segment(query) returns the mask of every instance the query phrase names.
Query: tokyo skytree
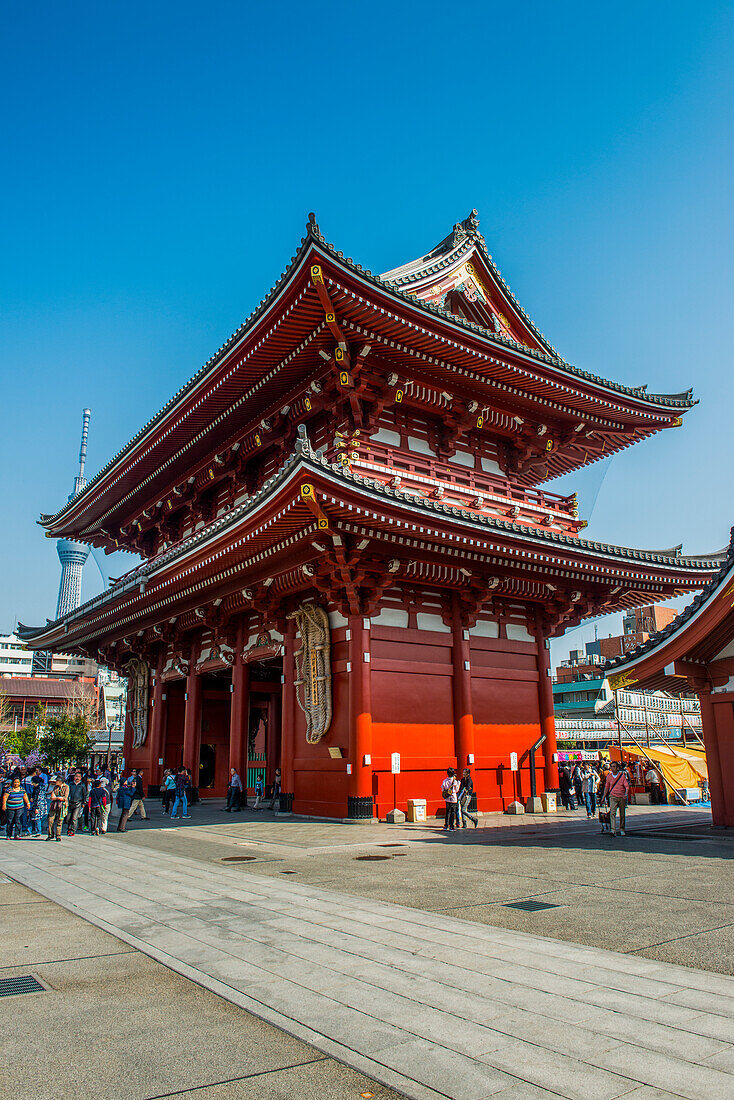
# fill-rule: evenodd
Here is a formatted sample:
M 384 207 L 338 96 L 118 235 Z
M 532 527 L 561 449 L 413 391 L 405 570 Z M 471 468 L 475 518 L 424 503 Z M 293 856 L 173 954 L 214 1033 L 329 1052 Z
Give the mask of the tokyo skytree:
M 85 544 L 70 540 L 58 540 L 57 550 L 61 565 L 61 575 L 56 612 L 56 620 L 62 617 L 80 605 L 82 590 L 82 571 L 90 551 Z M 89 424 L 91 413 L 90 409 L 84 409 L 79 460 L 79 471 L 74 481 L 74 489 L 68 498 L 70 502 L 86 485 L 86 479 L 84 475 Z

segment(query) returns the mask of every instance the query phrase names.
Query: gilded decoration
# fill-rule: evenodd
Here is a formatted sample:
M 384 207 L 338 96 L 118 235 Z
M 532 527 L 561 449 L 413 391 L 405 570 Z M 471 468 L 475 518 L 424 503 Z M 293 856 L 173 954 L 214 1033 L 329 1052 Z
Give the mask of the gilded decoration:
M 138 658 L 133 658 L 125 665 L 125 671 L 128 679 L 129 715 L 133 731 L 133 747 L 137 748 L 143 745 L 146 741 L 148 729 L 148 694 L 150 670 L 146 662 Z
M 296 677 L 295 682 L 297 702 L 306 716 L 306 742 L 313 744 L 318 743 L 328 732 L 332 718 L 332 698 L 330 652 L 330 630 L 328 616 L 324 609 L 313 603 L 305 603 L 289 617 L 294 618 L 301 638 L 301 647 L 294 655 Z
M 609 686 L 612 691 L 622 690 L 638 682 L 637 678 L 632 677 L 631 672 L 627 671 L 609 677 Z

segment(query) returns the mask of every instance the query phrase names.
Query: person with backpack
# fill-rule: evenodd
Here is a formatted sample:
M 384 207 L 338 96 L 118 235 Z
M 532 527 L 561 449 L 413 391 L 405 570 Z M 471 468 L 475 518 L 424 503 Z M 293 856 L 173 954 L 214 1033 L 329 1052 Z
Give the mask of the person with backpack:
M 619 834 L 625 837 L 626 809 L 630 784 L 629 774 L 616 759 L 611 766 L 611 771 L 607 776 L 604 791 L 604 797 L 609 799 L 610 813 L 610 830 L 612 836 L 616 836 L 616 816 L 619 812 Z
M 88 804 L 90 825 L 90 835 L 99 836 L 102 831 L 103 833 L 104 811 L 107 801 L 107 794 L 105 785 L 99 780 L 95 780 L 92 785 L 89 794 Z
M 164 815 L 168 815 L 175 796 L 176 783 L 174 773 L 169 769 L 167 769 L 164 776 L 162 796 L 162 805 Z
M 469 806 L 474 792 L 473 783 L 471 776 L 470 770 L 467 766 L 463 771 L 461 782 L 459 787 L 457 807 L 458 815 L 458 823 L 460 827 L 467 828 L 467 820 L 472 820 L 475 830 L 478 826 L 478 817 L 474 814 L 470 813 Z
M 447 768 L 447 775 L 442 784 L 441 790 L 445 803 L 445 822 L 443 827 L 444 831 L 454 831 L 457 827 L 457 816 L 458 794 L 460 785 L 453 768 Z
M 255 810 L 259 809 L 261 800 L 262 800 L 264 792 L 264 781 L 261 773 L 258 773 L 255 783 L 255 798 L 253 806 Z

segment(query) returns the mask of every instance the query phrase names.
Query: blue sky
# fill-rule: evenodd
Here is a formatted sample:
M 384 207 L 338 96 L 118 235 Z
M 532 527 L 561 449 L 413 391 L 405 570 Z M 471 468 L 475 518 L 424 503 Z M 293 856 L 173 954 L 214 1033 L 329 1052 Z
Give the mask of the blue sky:
M 613 461 L 600 487 L 589 535 L 655 549 L 682 542 L 693 553 L 723 546 L 734 518 L 728 445 L 733 414 L 728 323 L 732 297 L 732 68 L 734 9 L 731 3 L 515 3 L 320 5 L 211 3 L 39 4 L 8 3 L 0 52 L 4 170 L 0 177 L 3 263 L 0 267 L 0 358 L 3 380 L 3 538 L 0 547 L 0 629 L 54 615 L 58 575 L 56 550 L 35 522 L 40 511 L 56 511 L 72 488 L 82 406 L 92 407 L 88 472 L 98 470 L 241 323 L 287 265 L 313 209 L 328 240 L 372 270 L 385 270 L 426 251 L 475 206 L 491 251 L 522 304 L 558 350 L 576 365 L 622 382 L 670 393 L 694 386 L 700 402 L 680 428 L 627 451 Z M 99 572 L 86 567 L 85 597 L 100 587 Z M 590 628 L 569 636 L 567 648 L 594 634 Z M 132 559 L 107 561 L 114 576 Z

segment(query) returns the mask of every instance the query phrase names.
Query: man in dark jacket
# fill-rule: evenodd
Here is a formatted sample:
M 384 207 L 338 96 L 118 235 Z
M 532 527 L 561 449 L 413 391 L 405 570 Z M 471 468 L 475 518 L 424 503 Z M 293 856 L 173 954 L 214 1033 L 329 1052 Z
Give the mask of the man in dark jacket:
M 147 816 L 144 800 L 144 790 L 142 777 L 140 769 L 133 769 L 133 773 L 127 782 L 134 783 L 134 791 L 133 800 L 130 808 L 129 817 L 133 816 L 137 809 L 139 810 L 141 818 L 147 820 Z
M 117 793 L 117 804 L 121 812 L 119 821 L 117 827 L 118 832 L 125 832 L 135 792 L 135 787 L 134 778 L 131 777 L 121 783 Z
M 86 786 L 82 780 L 82 776 L 80 771 L 75 771 L 68 785 L 69 790 L 68 809 L 66 818 L 67 836 L 70 837 L 74 836 L 77 826 L 78 819 L 83 807 L 87 794 Z

